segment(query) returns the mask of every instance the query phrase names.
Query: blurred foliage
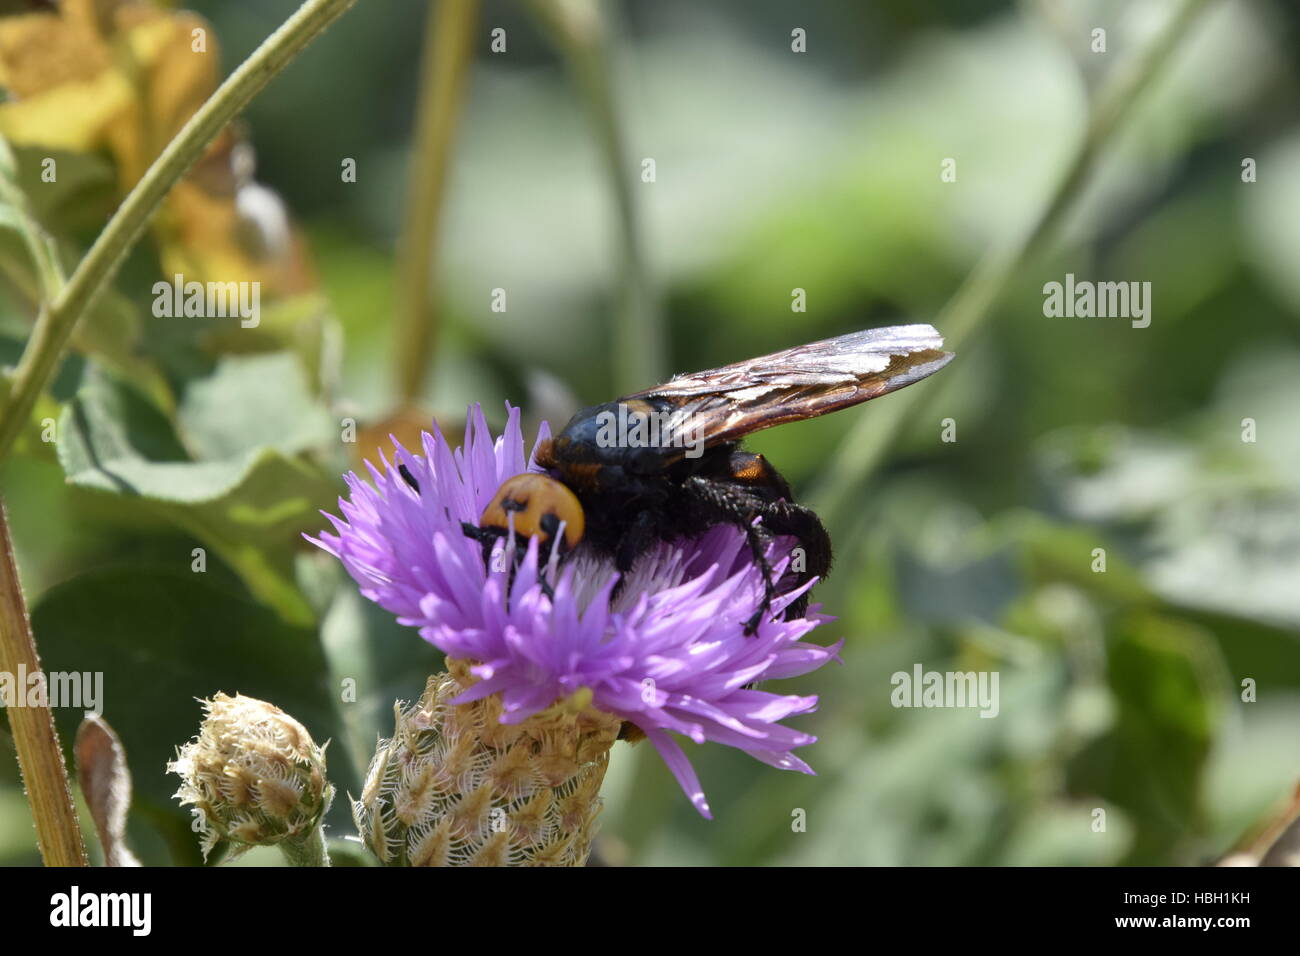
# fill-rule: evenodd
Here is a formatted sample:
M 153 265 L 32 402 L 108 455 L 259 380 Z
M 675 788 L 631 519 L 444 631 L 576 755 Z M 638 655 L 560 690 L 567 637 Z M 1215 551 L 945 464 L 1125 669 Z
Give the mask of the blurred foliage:
M 691 748 L 718 820 L 701 821 L 647 747 L 615 748 L 600 855 L 609 864 L 1183 864 L 1217 859 L 1300 778 L 1300 166 L 1300 13 L 1279 1 L 1218 3 L 1104 163 L 1060 241 L 1009 289 L 980 337 L 942 374 L 884 470 L 862 487 L 855 521 L 832 529 L 838 562 L 816 597 L 836 617 L 824 638 L 847 637 L 843 662 L 790 685 L 823 701 L 801 725 L 822 739 L 804 754 L 820 776 L 781 774 L 722 747 Z M 0 468 L 37 638 L 48 669 L 105 672 L 106 717 L 123 741 L 137 792 L 128 837 L 145 862 L 198 863 L 197 843 L 163 773 L 166 759 L 199 725 L 197 698 L 224 689 L 275 701 L 325 740 L 339 793 L 357 789 L 376 735 L 390 728 L 392 700 L 416 697 L 440 655 L 357 594 L 335 563 L 302 541 L 344 487 L 337 476 L 417 413 L 393 407 L 391 316 L 423 6 L 363 3 L 264 93 L 182 186 L 81 332 L 13 459 Z M 985 249 L 1029 221 L 1075 144 L 1096 79 L 1154 35 L 1165 2 L 846 3 L 673 3 L 612 5 L 614 97 L 630 157 L 654 157 L 658 176 L 634 197 L 675 371 L 704 368 L 852 329 L 932 317 Z M 616 393 L 611 316 L 619 300 L 616 201 L 560 56 L 521 4 L 487 2 L 449 184 L 436 286 L 444 326 L 423 407 L 453 428 L 469 402 L 520 402 L 533 423 Z M 13 364 L 36 316 L 42 247 L 68 269 L 140 170 L 215 83 L 291 12 L 292 0 L 193 4 L 202 21 L 129 2 L 112 24 L 88 19 L 94 3 L 64 1 L 81 18 L 63 32 L 29 12 L 0 19 L 0 127 L 19 157 L 0 212 L 0 361 Z M 1144 330 L 1120 320 L 1043 318 L 1041 287 L 1065 275 L 1152 282 L 1155 320 Z M 152 284 L 174 274 L 264 281 L 262 323 L 154 317 Z M 925 669 L 999 671 L 1001 713 L 892 708 L 890 674 Z M 753 443 L 804 491 L 865 407 L 754 437 Z M 36 861 L 14 761 L 0 752 L 0 863 Z M 168 35 L 207 22 L 212 56 L 201 71 L 168 65 Z M 27 30 L 64 49 L 68 76 L 18 71 Z M 352 832 L 343 798 L 330 817 L 334 837 Z M 808 29 L 808 54 L 790 53 L 791 27 Z M 508 54 L 489 52 L 488 29 L 507 30 Z M 1088 49 L 1093 26 L 1108 30 L 1108 54 Z M 939 181 L 943 158 L 958 158 L 957 183 Z M 509 289 L 508 312 L 488 308 L 494 287 Z M 58 713 L 66 748 L 80 714 Z M 807 289 L 808 312 L 789 311 L 794 287 Z M 41 181 L 43 158 L 57 160 L 57 183 Z M 1241 181 L 1244 157 L 1258 162 L 1258 182 Z M 956 420 L 957 442 L 940 441 L 942 419 Z M 195 547 L 207 549 L 206 572 L 192 573 Z M 351 679 L 358 699 L 342 704 L 337 687 Z

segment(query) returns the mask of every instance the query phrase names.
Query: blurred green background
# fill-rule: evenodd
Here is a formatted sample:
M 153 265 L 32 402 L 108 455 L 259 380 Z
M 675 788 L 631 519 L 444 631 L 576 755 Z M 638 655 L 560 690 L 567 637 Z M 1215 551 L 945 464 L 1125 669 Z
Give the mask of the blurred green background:
M 837 564 L 815 596 L 835 618 L 819 638 L 847 638 L 843 661 L 786 685 L 821 697 L 820 711 L 797 722 L 821 740 L 801 753 L 819 776 L 783 774 L 721 746 L 689 746 L 717 819 L 702 821 L 649 747 L 616 746 L 598 855 L 609 864 L 1196 864 L 1215 860 L 1283 801 L 1300 777 L 1300 9 L 1278 2 L 1214 3 L 1117 138 L 1061 230 L 1016 276 L 952 366 L 930 381 L 881 465 L 841 492 L 819 482 L 890 400 L 756 436 L 752 441 L 829 520 Z M 718 2 L 609 3 L 609 79 L 647 280 L 628 297 L 617 204 L 581 90 L 530 5 L 484 3 L 449 175 L 432 290 L 443 324 L 418 408 L 453 426 L 478 401 L 499 426 L 508 399 L 534 423 L 651 383 L 625 380 L 616 317 L 662 324 L 667 373 L 701 369 L 864 327 L 934 319 L 984 252 L 1029 227 L 1081 138 L 1092 92 L 1160 30 L 1169 2 Z M 312 283 L 265 306 L 259 337 L 194 332 L 193 320 L 152 318 L 150 285 L 164 271 L 156 242 L 142 243 L 93 321 L 123 323 L 125 339 L 87 343 L 67 360 L 18 453 L 0 471 L 35 629 L 47 669 L 105 672 L 105 715 L 125 744 L 136 789 L 129 837 L 146 862 L 198 863 L 197 845 L 163 764 L 199 726 L 198 696 L 240 691 L 278 703 L 326 740 L 335 784 L 355 793 L 376 733 L 390 731 L 392 699 L 417 697 L 439 654 L 358 596 L 333 562 L 299 540 L 338 493 L 354 447 L 339 443 L 340 421 L 381 422 L 399 402 L 393 373 L 396 247 L 406 209 L 425 4 L 364 0 L 253 103 L 244 118 L 260 181 L 280 194 L 310 253 Z M 76 261 L 118 193 L 108 151 L 68 158 L 59 193 L 38 183 L 40 145 L 15 146 L 32 213 Z M 924 669 L 999 671 L 1001 714 L 892 708 L 890 674 Z M 1066 276 L 1152 283 L 1153 321 L 1044 317 L 1042 286 Z M 293 10 L 291 1 L 201 2 L 191 7 L 212 22 L 225 75 Z M 0 735 L 0 864 L 38 862 L 6 723 Z M 1 244 L 0 361 L 15 361 L 34 312 L 22 293 L 22 245 Z M 353 832 L 344 798 L 330 817 L 335 838 Z M 361 700 L 337 703 L 338 680 L 356 677 Z M 43 416 L 59 419 L 57 448 L 37 437 Z M 1092 28 L 1107 29 L 1107 53 L 1090 50 Z M 807 30 L 807 53 L 791 52 L 792 28 Z M 507 53 L 489 51 L 494 27 L 506 29 Z M 491 311 L 492 288 L 508 290 L 508 311 Z M 80 714 L 58 713 L 66 746 Z M 793 288 L 807 290 L 807 312 L 790 311 Z M 941 182 L 940 163 L 957 159 L 957 182 Z M 197 547 L 208 550 L 206 573 L 190 571 Z M 1242 159 L 1256 160 L 1257 182 L 1242 182 Z M 642 158 L 655 159 L 655 182 L 640 181 Z M 807 810 L 807 832 L 791 832 L 795 809 Z M 343 159 L 356 159 L 356 182 L 341 181 Z M 98 466 L 109 448 L 119 481 Z

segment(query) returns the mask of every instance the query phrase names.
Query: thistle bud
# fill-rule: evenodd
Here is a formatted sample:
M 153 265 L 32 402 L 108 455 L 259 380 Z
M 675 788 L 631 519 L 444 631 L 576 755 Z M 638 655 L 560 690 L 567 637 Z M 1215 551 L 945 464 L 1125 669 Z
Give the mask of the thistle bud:
M 219 692 L 211 701 L 202 701 L 207 715 L 197 736 L 178 751 L 176 760 L 167 767 L 183 779 L 175 796 L 184 805 L 194 805 L 205 858 L 220 839 L 230 840 L 238 854 L 252 846 L 279 845 L 291 862 L 300 865 L 329 865 L 322 846 L 321 821 L 334 793 L 327 780 L 324 752 L 298 721 L 269 703 L 241 695 L 231 697 Z
M 354 819 L 365 843 L 386 866 L 582 866 L 588 858 L 602 803 L 599 792 L 622 721 L 590 707 L 590 694 L 577 694 L 518 724 L 501 724 L 501 699 L 496 695 L 460 705 L 449 702 L 475 682 L 464 661 L 448 660 L 452 672 L 431 676 L 420 700 L 408 706 L 396 705 L 394 737 L 380 742 L 359 800 L 353 802 Z

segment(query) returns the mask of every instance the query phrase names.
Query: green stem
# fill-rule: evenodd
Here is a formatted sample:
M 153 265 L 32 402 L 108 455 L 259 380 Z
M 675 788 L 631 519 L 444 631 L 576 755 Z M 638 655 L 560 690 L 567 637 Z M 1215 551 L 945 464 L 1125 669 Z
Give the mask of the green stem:
M 530 9 L 552 35 L 564 55 L 575 83 L 587 103 L 611 193 L 615 201 L 619 234 L 618 303 L 612 345 L 616 392 L 624 392 L 661 381 L 667 364 L 666 341 L 661 312 L 655 305 L 639 229 L 634 192 L 636 184 L 619 120 L 607 33 L 599 5 L 589 0 L 530 0 Z
M 1092 106 L 1083 140 L 1038 218 L 1020 238 L 985 255 L 933 322 L 945 338 L 945 346 L 954 351 L 961 347 L 985 320 L 1008 285 L 1029 261 L 1042 250 L 1045 240 L 1054 232 L 1087 186 L 1099 158 L 1143 94 L 1168 65 L 1172 56 L 1209 0 L 1185 0 L 1161 33 L 1140 55 L 1119 67 L 1103 86 Z M 828 525 L 833 526 L 849 517 L 861 487 L 882 458 L 896 435 L 929 392 L 922 389 L 909 389 L 887 399 L 880 410 L 861 416 L 824 472 L 824 478 L 809 497 Z
M 87 866 L 86 855 L 56 728 L 48 702 L 35 706 L 18 706 L 19 701 L 6 701 L 10 725 L 16 747 L 20 768 L 34 820 L 39 849 L 46 866 Z M 41 673 L 41 665 L 32 633 L 19 578 L 3 502 L 0 499 L 0 671 L 10 675 Z
M 247 104 L 308 45 L 350 7 L 356 0 L 308 0 L 231 74 L 176 135 L 132 189 L 57 296 L 43 307 L 11 382 L 12 387 L 0 406 L 0 461 L 4 460 L 22 431 L 39 396 L 58 365 L 78 323 L 110 281 L 165 196 L 200 157 L 208 145 Z
M 479 9 L 479 0 L 435 0 L 427 17 L 417 114 L 415 142 L 408 171 L 408 205 L 399 248 L 398 291 L 395 318 L 394 357 L 398 391 L 403 405 L 410 405 L 419 397 L 434 359 L 440 316 L 431 296 L 432 276 L 435 272 L 439 228 L 449 167 L 473 52 L 473 37 Z
M 300 867 L 329 867 L 331 864 L 327 849 L 322 826 L 318 825 L 299 840 L 285 839 L 278 844 L 289 865 Z

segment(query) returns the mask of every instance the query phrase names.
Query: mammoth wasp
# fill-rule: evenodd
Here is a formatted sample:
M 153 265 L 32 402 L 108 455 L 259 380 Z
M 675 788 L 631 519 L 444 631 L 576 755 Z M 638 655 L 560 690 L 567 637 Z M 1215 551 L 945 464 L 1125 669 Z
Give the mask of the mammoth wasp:
M 676 376 L 666 383 L 579 411 L 555 437 L 539 446 L 532 463 L 539 470 L 507 478 L 483 512 L 478 525 L 466 523 L 463 531 L 483 544 L 485 559 L 496 541 L 513 533 L 523 539 L 532 535 L 564 556 L 583 546 L 612 561 L 621 573 L 629 571 L 637 557 L 652 543 L 696 537 L 715 525 L 728 522 L 743 531 L 754 561 L 764 572 L 765 591 L 761 604 L 746 623 L 746 633 L 753 633 L 778 594 L 764 546 L 775 535 L 794 537 L 804 552 L 802 576 L 793 586 L 827 575 L 832 561 L 830 538 L 815 512 L 794 502 L 788 483 L 764 457 L 741 449 L 740 440 L 761 429 L 820 416 L 874 399 L 928 377 L 954 358 L 933 326 L 918 324 L 859 331 L 702 372 Z M 787 618 L 803 614 L 809 600 L 806 591 L 786 609 Z

